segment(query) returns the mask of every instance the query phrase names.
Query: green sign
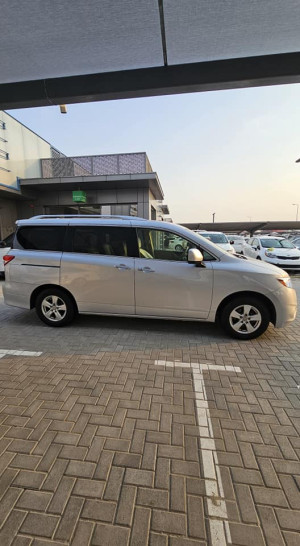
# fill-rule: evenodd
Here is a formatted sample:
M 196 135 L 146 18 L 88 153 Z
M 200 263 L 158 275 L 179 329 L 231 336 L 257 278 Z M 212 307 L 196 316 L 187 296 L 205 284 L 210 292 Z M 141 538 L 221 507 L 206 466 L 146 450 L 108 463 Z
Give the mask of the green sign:
M 82 191 L 74 191 L 72 192 L 73 198 L 73 202 L 86 203 L 86 192 Z

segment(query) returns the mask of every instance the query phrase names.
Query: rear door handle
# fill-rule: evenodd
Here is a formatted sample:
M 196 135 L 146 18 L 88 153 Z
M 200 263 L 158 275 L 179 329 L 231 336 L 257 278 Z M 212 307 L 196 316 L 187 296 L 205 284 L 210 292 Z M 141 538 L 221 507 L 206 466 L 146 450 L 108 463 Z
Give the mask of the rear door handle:
M 128 270 L 132 269 L 124 264 L 121 264 L 113 266 L 118 269 L 119 271 Z
M 138 268 L 138 271 L 145 273 L 151 273 L 156 271 L 154 270 L 149 267 L 145 267 L 143 268 Z

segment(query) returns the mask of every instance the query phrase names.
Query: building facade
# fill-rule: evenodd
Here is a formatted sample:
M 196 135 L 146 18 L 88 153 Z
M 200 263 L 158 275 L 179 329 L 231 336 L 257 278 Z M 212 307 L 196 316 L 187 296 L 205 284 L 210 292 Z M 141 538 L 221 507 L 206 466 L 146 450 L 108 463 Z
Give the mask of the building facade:
M 157 173 L 153 171 L 146 152 L 137 153 L 71 157 L 67 157 L 49 143 L 5 112 L 0 112 L 0 240 L 13 232 L 15 220 L 41 214 L 104 214 L 129 215 L 161 220 L 169 213 L 167 205 L 163 203 L 164 194 Z

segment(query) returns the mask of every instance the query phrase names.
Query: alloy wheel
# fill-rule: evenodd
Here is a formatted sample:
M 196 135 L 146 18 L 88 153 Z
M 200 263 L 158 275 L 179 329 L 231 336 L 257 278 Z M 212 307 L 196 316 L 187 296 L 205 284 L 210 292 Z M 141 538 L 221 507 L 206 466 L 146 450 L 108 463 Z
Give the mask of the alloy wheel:
M 260 327 L 262 320 L 262 316 L 259 310 L 255 306 L 247 304 L 248 305 L 240 305 L 234 308 L 230 313 L 229 317 L 229 321 L 231 326 L 234 331 L 240 334 L 249 334 L 254 332 Z
M 59 297 L 55 295 L 47 295 L 43 300 L 41 304 L 41 309 L 44 316 L 49 320 L 55 322 L 61 321 L 66 315 L 67 311 L 67 307 L 64 301 Z

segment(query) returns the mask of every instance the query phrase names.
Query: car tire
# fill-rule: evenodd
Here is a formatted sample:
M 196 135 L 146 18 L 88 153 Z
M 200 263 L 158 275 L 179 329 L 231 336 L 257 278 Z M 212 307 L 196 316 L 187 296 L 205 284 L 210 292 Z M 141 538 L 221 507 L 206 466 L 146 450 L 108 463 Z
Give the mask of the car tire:
M 261 260 L 261 257 L 259 256 L 256 257 L 257 260 Z
M 53 327 L 62 327 L 72 322 L 76 315 L 77 310 L 73 300 L 65 291 L 58 288 L 51 288 L 43 290 L 37 297 L 35 304 L 37 316 L 46 324 Z
M 270 314 L 266 305 L 258 298 L 250 296 L 241 296 L 234 298 L 228 302 L 222 310 L 220 316 L 220 321 L 223 328 L 231 337 L 238 339 L 248 340 L 256 338 L 265 332 L 269 325 L 270 319 Z

